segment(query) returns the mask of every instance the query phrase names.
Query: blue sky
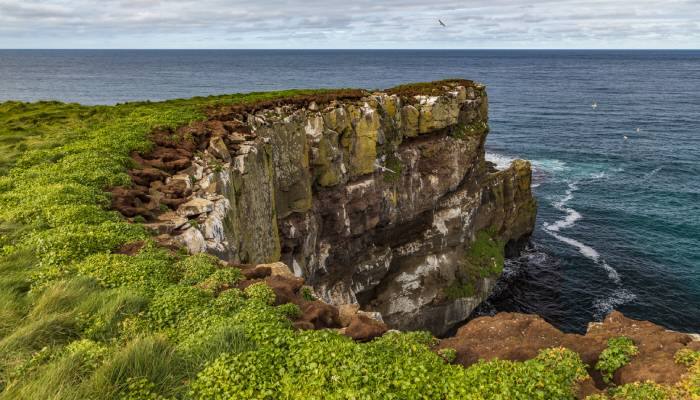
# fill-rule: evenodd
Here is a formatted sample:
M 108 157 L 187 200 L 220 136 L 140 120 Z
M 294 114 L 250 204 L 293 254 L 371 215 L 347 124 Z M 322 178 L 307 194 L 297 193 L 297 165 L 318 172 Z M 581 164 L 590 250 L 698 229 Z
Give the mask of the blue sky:
M 525 1 L 513 0 L 452 0 L 442 1 L 420 0 L 390 1 L 366 0 L 283 1 L 279 0 L 170 0 L 0 0 L 0 48 L 470 48 L 700 48 L 700 0 L 648 0 L 626 1 L 596 0 Z M 438 18 L 445 22 L 446 28 L 438 25 Z

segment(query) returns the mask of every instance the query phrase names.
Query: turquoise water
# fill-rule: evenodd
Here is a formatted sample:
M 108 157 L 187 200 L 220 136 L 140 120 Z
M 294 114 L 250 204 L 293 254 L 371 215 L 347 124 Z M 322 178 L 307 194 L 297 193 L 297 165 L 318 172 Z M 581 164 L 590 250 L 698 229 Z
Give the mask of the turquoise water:
M 464 77 L 488 84 L 492 131 L 486 148 L 491 159 L 504 164 L 515 156 L 532 160 L 539 213 L 532 247 L 522 258 L 510 262 L 497 294 L 478 312 L 487 313 L 499 310 L 536 312 L 564 330 L 578 331 L 615 308 L 634 318 L 650 320 L 677 330 L 700 331 L 700 51 L 0 51 L 0 99 L 55 99 L 93 104 L 109 104 L 125 101 L 301 87 L 350 87 L 383 88 L 405 82 Z

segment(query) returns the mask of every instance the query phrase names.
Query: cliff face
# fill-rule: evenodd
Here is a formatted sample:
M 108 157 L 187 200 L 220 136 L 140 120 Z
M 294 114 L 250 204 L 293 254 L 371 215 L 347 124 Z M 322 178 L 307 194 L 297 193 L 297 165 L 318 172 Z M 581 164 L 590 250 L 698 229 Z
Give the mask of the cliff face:
M 183 198 L 175 203 L 176 211 L 159 214 L 151 226 L 166 234 L 161 238 L 185 245 L 191 253 L 208 252 L 235 263 L 256 263 L 282 260 L 314 287 L 316 295 L 333 304 L 359 304 L 363 310 L 378 312 L 391 327 L 402 329 L 428 329 L 439 335 L 465 318 L 487 296 L 501 272 L 503 251 L 515 252 L 533 230 L 536 206 L 530 190 L 530 164 L 519 160 L 503 171 L 495 171 L 484 161 L 484 144 L 487 133 L 487 99 L 483 85 L 460 81 L 379 93 L 367 93 L 360 98 L 281 105 L 254 110 L 222 112 L 205 123 L 188 127 L 195 136 L 207 138 L 188 166 L 164 180 L 163 188 L 176 188 Z

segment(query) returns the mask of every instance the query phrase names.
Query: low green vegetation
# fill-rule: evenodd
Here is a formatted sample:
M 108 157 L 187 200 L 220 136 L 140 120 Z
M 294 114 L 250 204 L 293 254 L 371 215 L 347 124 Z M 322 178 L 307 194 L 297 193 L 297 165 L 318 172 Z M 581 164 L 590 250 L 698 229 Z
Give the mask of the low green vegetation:
M 398 182 L 401 176 L 403 169 L 403 164 L 401 160 L 393 152 L 388 154 L 386 159 L 385 166 L 387 169 L 384 173 L 383 178 L 385 182 Z
M 475 286 L 479 279 L 488 278 L 497 278 L 502 273 L 505 261 L 504 250 L 505 243 L 497 238 L 496 232 L 492 229 L 485 229 L 477 232 L 475 239 L 466 253 L 460 265 L 457 273 L 456 280 L 445 289 L 445 294 L 448 299 L 454 299 L 473 296 L 476 291 Z
M 481 136 L 489 132 L 489 126 L 487 122 L 483 121 L 478 121 L 465 125 L 460 123 L 450 134 L 451 136 L 460 139 L 464 139 L 468 137 Z
M 632 340 L 628 337 L 620 336 L 608 340 L 608 346 L 600 355 L 594 368 L 601 372 L 603 379 L 606 383 L 612 382 L 613 376 L 616 371 L 630 362 L 632 357 L 638 353 L 638 349 Z
M 675 355 L 674 359 L 677 364 L 683 365 L 687 367 L 690 367 L 700 362 L 700 351 L 695 351 L 685 348 L 678 351 Z
M 260 399 L 359 399 L 470 398 L 479 399 L 572 399 L 577 383 L 588 376 L 578 354 L 559 348 L 544 350 L 535 358 L 524 362 L 482 361 L 468 368 L 450 364 L 455 351 L 432 352 L 435 339 L 425 332 L 391 333 L 363 345 L 333 331 L 295 331 L 290 320 L 302 312 L 293 304 L 275 306 L 275 293 L 261 282 L 240 290 L 235 286 L 244 276 L 207 255 L 190 256 L 158 247 L 140 223 L 130 223 L 109 209 L 110 199 L 104 189 L 129 183 L 130 152 L 150 149 L 148 135 L 154 128 L 172 128 L 205 118 L 205 107 L 259 101 L 320 92 L 290 91 L 92 107 L 50 102 L 32 103 L 0 103 L 0 399 Z M 480 232 L 464 263 L 470 276 L 494 276 L 503 268 L 503 245 L 489 232 Z M 141 243 L 140 249 L 129 255 L 115 252 L 120 246 Z M 310 290 L 304 290 L 304 298 L 314 298 Z

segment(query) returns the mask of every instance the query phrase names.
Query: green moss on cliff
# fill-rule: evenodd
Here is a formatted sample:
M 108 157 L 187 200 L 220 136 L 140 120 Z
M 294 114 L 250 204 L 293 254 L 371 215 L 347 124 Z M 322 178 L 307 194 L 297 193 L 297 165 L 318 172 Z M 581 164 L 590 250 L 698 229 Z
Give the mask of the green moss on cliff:
M 401 160 L 393 153 L 388 154 L 384 165 L 387 169 L 383 174 L 383 178 L 385 182 L 397 182 L 401 177 L 403 169 L 403 164 Z
M 455 281 L 444 291 L 447 298 L 452 300 L 463 297 L 472 297 L 475 293 L 475 286 L 480 279 L 487 278 L 497 278 L 502 272 L 504 264 L 504 247 L 505 243 L 497 238 L 496 232 L 492 229 L 486 229 L 478 232 L 473 242 L 467 251 L 461 263 Z
M 484 135 L 489 132 L 489 127 L 487 122 L 483 121 L 476 121 L 469 124 L 459 124 L 450 132 L 450 136 L 460 139 L 464 139 L 470 137 L 479 137 Z

